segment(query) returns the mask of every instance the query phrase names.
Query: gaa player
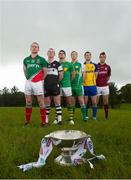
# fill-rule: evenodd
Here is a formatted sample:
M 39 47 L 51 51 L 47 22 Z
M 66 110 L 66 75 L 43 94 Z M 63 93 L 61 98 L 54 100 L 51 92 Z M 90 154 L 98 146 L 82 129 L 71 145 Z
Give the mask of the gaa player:
M 82 84 L 83 80 L 82 75 L 82 66 L 80 62 L 79 63 L 77 59 L 78 57 L 78 53 L 76 51 L 72 51 L 71 54 L 71 56 L 72 62 L 71 62 L 74 68 L 75 72 L 75 76 L 73 80 L 71 81 L 72 93 L 72 101 L 74 106 L 74 110 L 75 112 L 76 97 L 78 98 L 79 103 L 81 107 L 81 109 L 83 120 L 86 120 L 86 107 L 84 101 L 83 92 L 83 88 Z
M 51 47 L 48 51 L 47 56 L 48 56 L 47 71 L 47 75 L 44 82 L 45 97 L 46 111 L 46 121 L 48 124 L 48 118 L 50 113 L 51 107 L 51 97 L 53 97 L 54 102 L 56 110 L 57 119 L 58 120 L 53 123 L 57 124 L 61 124 L 62 122 L 62 113 L 61 102 L 60 89 L 59 82 L 63 77 L 63 71 L 62 67 L 60 63 L 54 59 L 55 53 L 54 49 L 52 48 Z
M 97 90 L 96 86 L 97 70 L 97 65 L 91 61 L 91 52 L 87 51 L 88 52 L 85 52 L 84 56 L 85 60 L 83 72 L 84 81 L 83 83 L 84 89 L 85 103 L 87 107 L 87 109 L 86 114 L 87 112 L 86 117 L 87 121 L 88 119 L 88 106 L 87 106 L 88 102 L 88 97 L 91 96 L 92 105 L 93 119 L 96 120 L 97 106 Z
M 99 102 L 99 98 L 102 94 L 104 107 L 105 114 L 105 118 L 109 117 L 108 116 L 109 102 L 108 98 L 109 100 L 109 90 L 108 81 L 110 78 L 111 74 L 111 70 L 110 66 L 105 63 L 106 59 L 106 55 L 105 52 L 101 52 L 99 56 L 100 62 L 98 64 L 98 75 L 96 83 L 97 85 L 97 103 Z
M 61 95 L 65 97 L 66 99 L 67 106 L 68 108 L 69 120 L 69 124 L 72 124 L 73 126 L 74 122 L 73 112 L 72 97 L 71 82 L 73 79 L 75 74 L 73 66 L 70 62 L 67 62 L 65 58 L 66 58 L 66 52 L 64 50 L 60 50 L 58 55 L 59 59 L 60 64 L 61 63 L 63 70 L 63 79 L 60 81 Z
M 39 49 L 39 45 L 37 42 L 33 42 L 31 45 L 30 49 L 31 51 L 31 55 L 25 58 L 23 62 L 23 68 L 26 79 L 25 87 L 25 91 L 26 109 L 25 108 L 26 116 L 26 121 L 25 125 L 28 125 L 30 122 L 32 110 L 33 95 L 36 95 L 39 104 L 41 117 L 42 121 L 42 125 L 45 125 L 46 123 L 46 111 L 43 96 L 44 95 L 43 88 L 43 82 L 45 77 L 47 73 L 47 65 L 46 60 L 42 57 L 38 55 Z

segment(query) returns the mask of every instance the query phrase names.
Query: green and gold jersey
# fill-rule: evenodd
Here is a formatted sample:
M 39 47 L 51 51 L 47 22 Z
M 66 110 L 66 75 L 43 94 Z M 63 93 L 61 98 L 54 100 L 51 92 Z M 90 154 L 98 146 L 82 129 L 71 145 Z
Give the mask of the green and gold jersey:
M 31 80 L 33 82 L 37 82 L 41 80 L 44 80 L 43 73 L 43 68 L 46 67 L 47 67 L 47 63 L 45 59 L 42 57 L 38 55 L 34 58 L 31 57 L 31 55 L 29 56 L 24 59 L 23 63 L 26 68 L 25 74 L 27 79 L 27 80 Z
M 67 62 L 61 62 L 61 63 L 63 70 L 63 78 L 60 82 L 60 87 L 71 87 L 71 74 L 74 70 L 73 65 L 69 62 L 65 61 Z
M 82 64 L 81 63 L 77 61 L 78 62 L 72 62 L 72 64 L 74 68 L 75 72 L 75 76 L 71 83 L 72 88 L 73 87 L 77 87 L 82 85 L 82 80 L 83 82 L 82 77 Z

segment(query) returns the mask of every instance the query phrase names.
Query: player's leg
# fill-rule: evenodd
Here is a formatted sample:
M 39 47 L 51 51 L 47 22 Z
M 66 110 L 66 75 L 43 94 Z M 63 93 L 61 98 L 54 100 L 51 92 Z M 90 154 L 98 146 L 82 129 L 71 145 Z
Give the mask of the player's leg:
M 105 114 L 105 118 L 108 118 L 109 106 L 109 87 L 107 86 L 105 87 L 103 87 L 102 95 L 103 97 L 104 110 Z
M 96 100 L 98 106 L 99 102 L 100 97 L 101 96 L 97 95 L 97 99 Z
M 109 95 L 103 95 L 103 102 L 104 106 L 105 118 L 108 118 L 109 106 L 109 101 L 108 103 Z
M 75 88 L 72 88 L 72 101 L 73 113 L 75 113 L 75 109 L 76 101 L 76 95 L 75 91 L 76 93 Z
M 46 123 L 46 110 L 44 100 L 43 95 L 37 95 L 37 100 L 39 104 L 41 117 L 42 123 L 42 125 L 45 125 Z
M 51 108 L 51 100 L 50 95 L 49 97 L 47 93 L 46 92 L 44 100 L 46 109 L 46 123 L 50 122 L 49 121 L 49 117 Z
M 46 110 L 44 100 L 44 92 L 43 85 L 43 81 L 38 81 L 40 82 L 36 82 L 32 84 L 33 88 L 34 94 L 35 95 L 37 96 L 37 100 L 40 108 L 41 119 L 42 121 L 42 125 L 45 125 L 46 123 Z
M 70 124 L 74 124 L 74 116 L 73 107 L 72 100 L 72 96 L 66 96 L 66 100 L 68 111 L 69 118 L 69 122 Z
M 60 99 L 61 97 L 61 96 L 65 96 L 63 90 L 63 88 L 59 88 Z M 57 114 L 56 112 L 55 119 L 53 122 L 53 124 L 58 124 L 58 119 Z M 61 103 L 61 99 L 60 100 Z M 58 87 L 57 86 L 57 88 L 58 88 Z
M 27 80 L 25 83 L 25 98 L 26 104 L 25 111 L 26 121 L 25 125 L 29 124 L 31 119 L 32 107 L 33 98 L 33 94 L 32 89 L 31 82 Z
M 88 108 L 89 110 L 88 105 L 88 100 L 89 92 L 89 88 L 86 86 L 82 87 L 84 88 L 84 100 L 86 108 L 86 120 L 88 120 Z
M 72 93 L 72 102 L 73 114 L 73 118 L 75 113 L 76 97 L 76 88 L 75 87 L 71 87 Z
M 84 121 L 87 121 L 86 114 L 86 108 L 84 100 L 83 91 L 82 85 L 80 88 L 79 86 L 76 90 L 76 92 L 78 99 L 81 109 L 82 116 Z
M 92 110 L 93 114 L 92 112 L 93 116 L 93 119 L 96 120 L 97 108 L 97 101 L 96 103 L 97 96 L 91 96 L 92 106 Z
M 89 87 L 91 88 L 91 97 L 92 105 L 92 109 L 93 119 L 96 120 L 97 108 L 97 91 L 96 86 Z
M 54 96 L 53 97 L 56 110 L 56 115 L 57 119 L 56 117 L 54 124 L 58 124 L 56 123 L 61 124 L 62 124 L 62 110 L 61 103 L 61 99 L 60 92 L 58 95 Z
M 66 87 L 68 88 L 63 88 L 63 92 L 66 99 L 67 106 L 69 117 L 69 123 L 73 125 L 74 123 L 74 115 L 73 110 L 72 97 L 72 92 L 71 87 Z
M 100 97 L 102 94 L 101 87 L 97 87 L 97 98 L 96 96 L 97 109 L 98 111 L 98 106 L 100 98 Z
M 96 102 L 97 100 L 97 105 L 98 105 L 101 94 L 101 87 L 97 87 L 97 97 Z
M 86 111 L 87 111 L 84 101 L 84 97 L 82 96 L 78 96 L 78 99 L 81 109 L 82 116 L 84 121 L 87 121 L 88 120 Z
M 26 121 L 25 125 L 29 124 L 31 119 L 32 108 L 33 96 L 31 95 L 25 95 L 26 105 L 25 111 L 26 117 Z

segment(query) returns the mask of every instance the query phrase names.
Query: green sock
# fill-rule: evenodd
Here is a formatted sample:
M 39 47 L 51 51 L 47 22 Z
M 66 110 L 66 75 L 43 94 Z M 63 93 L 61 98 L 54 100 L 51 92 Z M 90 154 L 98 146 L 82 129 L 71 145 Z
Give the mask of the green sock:
M 86 117 L 88 117 L 88 108 L 90 107 L 86 106 Z
M 75 113 L 75 105 L 72 106 L 73 110 L 73 113 Z
M 74 118 L 73 107 L 68 107 L 69 119 L 69 120 L 73 120 Z
M 83 105 L 82 104 L 81 109 L 83 120 L 85 120 L 86 119 L 87 113 L 86 107 L 87 106 Z

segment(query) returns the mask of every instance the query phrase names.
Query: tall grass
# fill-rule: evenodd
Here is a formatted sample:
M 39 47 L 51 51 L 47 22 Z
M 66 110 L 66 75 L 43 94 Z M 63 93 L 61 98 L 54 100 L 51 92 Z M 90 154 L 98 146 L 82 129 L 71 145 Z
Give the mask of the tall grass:
M 82 121 L 80 109 L 77 109 L 75 113 L 75 125 L 73 126 L 68 124 L 67 121 L 68 117 L 67 110 L 63 109 L 63 126 L 55 125 L 51 125 L 54 118 L 54 109 L 52 110 L 50 118 L 50 125 L 43 128 L 40 125 L 41 121 L 38 107 L 33 109 L 32 119 L 31 123 L 29 127 L 24 127 L 24 108 L 15 107 L 11 108 L 0 108 L 0 178 L 19 178 L 17 179 L 25 178 L 38 178 L 49 179 L 53 178 L 60 179 L 76 179 L 80 178 L 84 179 L 91 178 L 131 178 L 131 111 L 129 105 L 128 105 L 116 110 L 110 110 L 110 115 L 108 120 L 104 120 L 103 109 L 98 110 L 98 116 L 96 122 L 91 119 L 86 123 Z M 81 165 L 76 167 L 66 167 L 60 166 L 54 163 L 54 158 L 58 156 L 61 150 L 57 147 L 54 148 L 52 153 L 47 160 L 46 165 L 40 169 L 33 169 L 29 171 L 24 173 L 20 171 L 17 167 L 17 165 L 30 162 L 37 160 L 41 141 L 42 137 L 47 134 L 58 129 L 75 129 L 83 131 L 91 135 L 92 139 L 94 143 L 94 148 L 97 155 L 103 153 L 106 157 L 106 161 L 97 161 L 94 163 L 95 169 L 91 170 L 88 164 Z

